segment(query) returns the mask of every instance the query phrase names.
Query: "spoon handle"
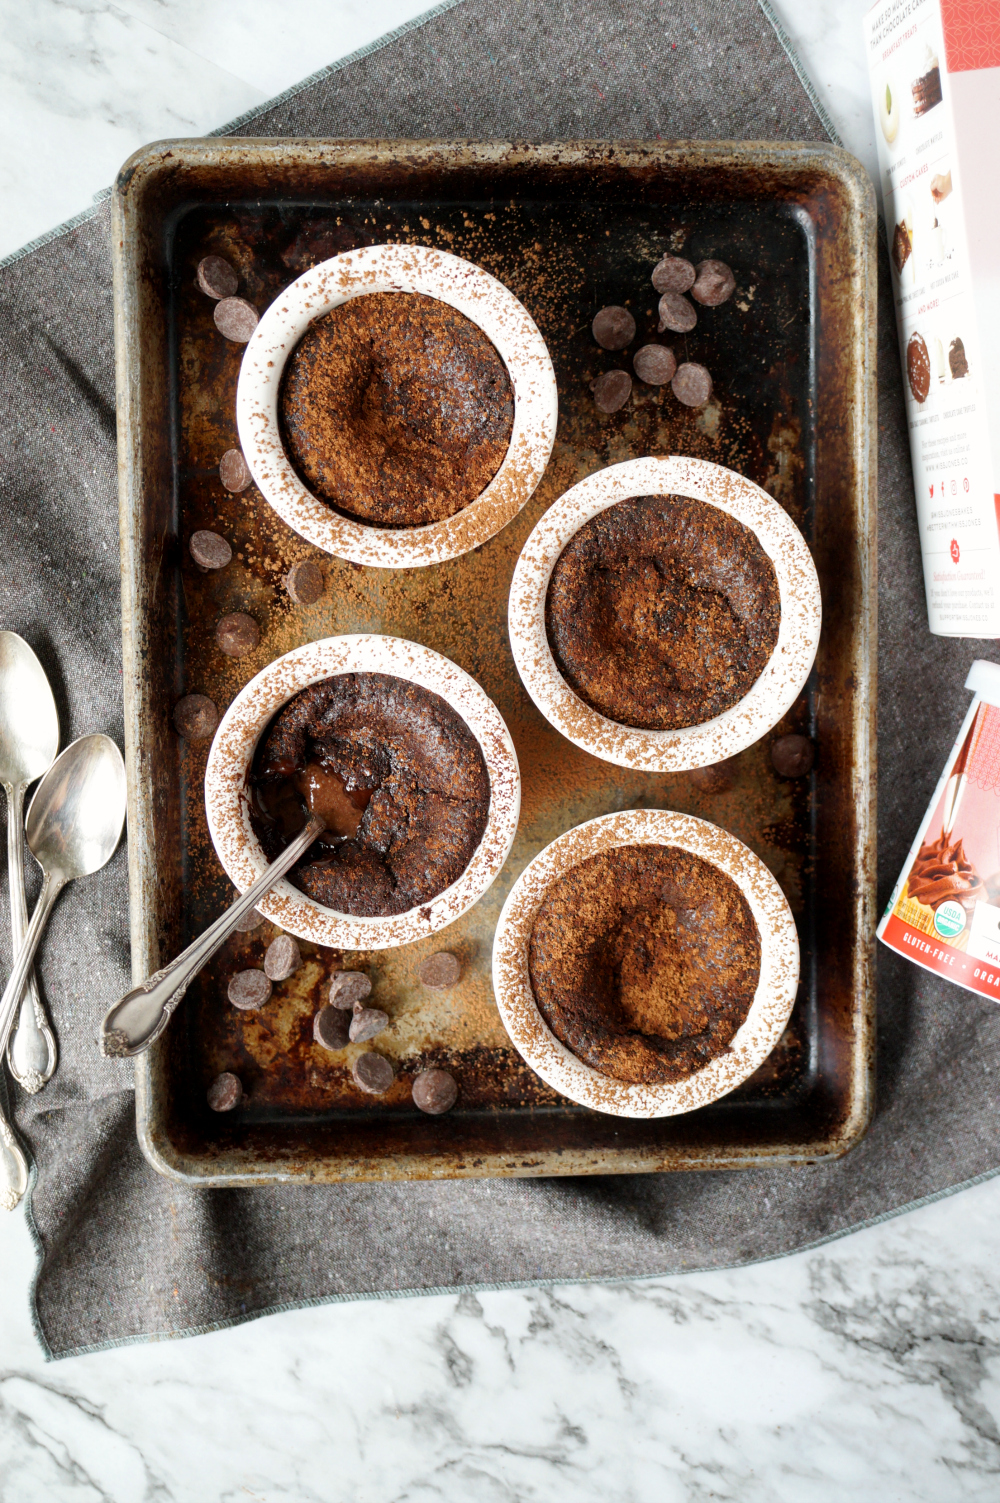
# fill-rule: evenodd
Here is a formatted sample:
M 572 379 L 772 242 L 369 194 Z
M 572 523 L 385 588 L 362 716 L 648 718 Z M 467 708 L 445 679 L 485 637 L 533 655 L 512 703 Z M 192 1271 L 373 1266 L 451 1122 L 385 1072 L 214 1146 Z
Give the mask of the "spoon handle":
M 14 967 L 0 1002 L 0 1057 L 6 1050 L 13 1019 L 44 928 L 56 899 L 65 883 L 65 878 L 59 872 L 46 872 L 41 892 L 22 947 L 15 959 Z M 10 1125 L 0 1111 L 0 1209 L 14 1210 L 27 1189 L 28 1177 L 27 1162 Z
M 149 977 L 112 1007 L 104 1018 L 100 1038 L 101 1049 L 107 1057 L 133 1057 L 145 1051 L 161 1035 L 192 980 L 233 931 L 237 924 L 292 866 L 325 828 L 323 820 L 311 819 L 301 833 L 247 890 L 176 959 Z
M 56 1043 L 39 994 L 35 973 L 32 968 L 22 997 L 17 1023 L 7 1049 L 8 1065 L 13 1076 L 25 1090 L 33 1094 L 42 1088 L 54 1073 L 57 1061 Z M 15 957 L 23 943 L 28 926 L 28 918 L 24 882 L 24 829 L 23 810 L 25 784 L 7 786 L 8 817 L 7 844 L 12 940 Z

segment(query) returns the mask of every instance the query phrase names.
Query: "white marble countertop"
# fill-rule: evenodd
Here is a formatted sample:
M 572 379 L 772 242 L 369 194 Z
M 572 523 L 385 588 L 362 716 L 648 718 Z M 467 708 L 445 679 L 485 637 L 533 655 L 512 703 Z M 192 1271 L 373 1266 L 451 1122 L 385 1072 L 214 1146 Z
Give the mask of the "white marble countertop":
M 805 1254 L 742 1270 L 634 1283 L 356 1303 L 290 1313 L 210 1336 L 122 1349 L 45 1366 L 27 1312 L 33 1256 L 23 1215 L 0 1219 L 0 1503 L 254 1503 L 387 1503 L 528 1503 L 534 1499 L 630 1503 L 843 1503 L 925 1503 L 996 1499 L 1000 1469 L 1000 1281 L 995 1256 L 1000 1210 L 1000 1179 Z M 86 207 L 132 149 L 151 138 L 208 131 L 425 9 L 422 0 L 100 0 L 0 0 L 0 257 Z M 775 5 L 845 143 L 873 170 L 875 153 L 859 23 L 868 0 L 779 0 Z

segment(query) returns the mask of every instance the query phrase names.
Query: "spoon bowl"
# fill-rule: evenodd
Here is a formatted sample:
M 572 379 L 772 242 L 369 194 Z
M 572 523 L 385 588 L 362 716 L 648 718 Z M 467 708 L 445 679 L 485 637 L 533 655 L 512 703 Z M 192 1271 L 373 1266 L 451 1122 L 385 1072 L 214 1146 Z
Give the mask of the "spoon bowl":
M 6 1049 L 14 1016 L 39 942 L 56 899 L 67 882 L 97 871 L 108 862 L 119 842 L 126 812 L 126 785 L 124 763 L 117 745 L 105 735 L 90 735 L 77 740 L 64 750 L 41 780 L 27 813 L 26 830 L 28 845 L 44 872 L 40 897 L 0 1002 L 0 1053 Z M 0 1206 L 13 1210 L 23 1195 L 28 1181 L 27 1160 L 8 1123 L 0 1112 Z
M 23 942 L 28 926 L 24 879 L 23 803 L 27 787 L 49 768 L 58 751 L 59 727 L 55 702 L 45 671 L 29 645 L 16 632 L 4 631 L 0 633 L 0 780 L 7 797 L 7 843 L 11 929 L 15 957 Z M 56 1041 L 45 1014 L 35 979 L 31 972 L 21 1000 L 18 1021 L 8 1049 L 8 1063 L 14 1077 L 28 1092 L 35 1093 L 51 1078 L 57 1063 Z
M 126 793 L 124 761 L 117 746 L 108 736 L 92 735 L 77 740 L 57 758 L 35 792 L 28 809 L 25 828 L 28 847 L 46 873 L 59 873 L 64 882 L 94 873 L 107 863 L 119 843 L 124 820 Z

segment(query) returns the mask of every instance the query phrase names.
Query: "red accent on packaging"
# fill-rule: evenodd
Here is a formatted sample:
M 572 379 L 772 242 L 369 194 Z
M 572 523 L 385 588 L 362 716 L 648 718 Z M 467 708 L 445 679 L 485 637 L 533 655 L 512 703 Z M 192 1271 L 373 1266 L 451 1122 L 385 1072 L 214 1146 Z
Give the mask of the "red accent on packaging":
M 954 73 L 1000 66 L 1000 0 L 940 0 L 948 72 Z

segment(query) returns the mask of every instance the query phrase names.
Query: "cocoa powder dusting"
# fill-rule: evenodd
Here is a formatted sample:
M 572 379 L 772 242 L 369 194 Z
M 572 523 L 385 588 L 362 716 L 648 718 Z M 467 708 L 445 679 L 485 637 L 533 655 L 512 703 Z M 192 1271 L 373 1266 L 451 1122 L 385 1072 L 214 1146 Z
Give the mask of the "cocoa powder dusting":
M 685 1078 L 728 1049 L 752 1005 L 760 974 L 760 936 L 748 903 L 736 884 L 713 864 L 675 846 L 633 845 L 618 847 L 587 859 L 551 886 L 536 915 L 529 944 L 529 977 L 538 1007 L 553 1034 L 581 1060 L 602 1073 L 633 1084 L 669 1083 Z
M 780 598 L 774 568 L 754 534 L 726 512 L 701 502 L 660 497 L 644 497 L 617 503 L 583 525 L 565 547 L 553 570 L 546 598 L 546 632 L 559 671 L 585 704 L 620 724 L 643 729 L 671 729 L 703 723 L 739 702 L 759 677 L 776 645 L 780 620 Z
M 513 394 L 506 368 L 490 340 L 474 323 L 448 304 L 413 293 L 375 293 L 353 298 L 315 321 L 289 357 L 280 398 L 282 427 L 289 457 L 310 489 L 345 515 L 386 527 L 413 527 L 447 519 L 476 499 L 495 476 L 506 455 L 513 428 Z

